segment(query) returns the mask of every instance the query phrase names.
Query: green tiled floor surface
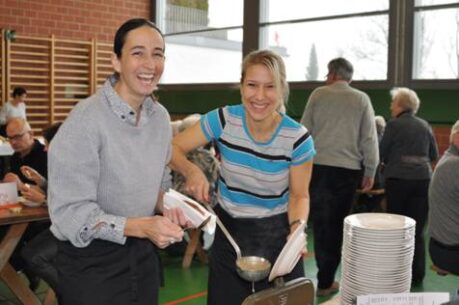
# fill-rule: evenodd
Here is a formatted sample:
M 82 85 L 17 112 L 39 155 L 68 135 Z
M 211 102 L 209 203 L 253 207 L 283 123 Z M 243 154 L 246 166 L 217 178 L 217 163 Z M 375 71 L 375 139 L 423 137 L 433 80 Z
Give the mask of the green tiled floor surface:
M 161 255 L 165 273 L 165 287 L 161 288 L 160 293 L 160 304 L 167 305 L 206 305 L 207 276 L 207 266 L 195 260 L 189 269 L 182 269 L 181 264 L 181 257 L 177 256 L 173 257 L 163 253 Z M 429 259 L 426 264 L 426 276 L 422 285 L 412 289 L 413 292 L 447 292 L 451 293 L 455 290 L 459 288 L 459 277 L 451 275 L 445 276 L 439 276 L 429 268 L 431 263 Z M 20 304 L 5 285 L 0 282 L 0 305 L 5 305 Z M 315 286 L 317 281 L 315 278 L 317 270 L 314 258 L 310 255 L 304 262 L 307 277 L 313 280 Z M 37 292 L 40 298 L 44 297 L 45 292 L 47 288 L 46 284 L 42 281 Z M 311 235 L 309 231 L 308 238 L 308 250 L 312 252 L 313 248 Z M 329 298 L 317 298 L 316 304 L 326 301 Z M 337 280 L 340 276 L 338 271 Z

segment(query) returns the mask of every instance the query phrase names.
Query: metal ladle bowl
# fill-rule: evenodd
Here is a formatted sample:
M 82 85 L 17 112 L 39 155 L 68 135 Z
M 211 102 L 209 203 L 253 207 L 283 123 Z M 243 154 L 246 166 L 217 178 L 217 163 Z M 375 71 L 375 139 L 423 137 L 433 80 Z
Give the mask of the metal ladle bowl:
M 271 267 L 271 263 L 263 257 L 251 256 L 243 256 L 245 257 L 240 257 L 236 260 L 237 272 L 240 277 L 248 281 L 255 282 L 265 279 L 268 275 L 270 271 Z
M 237 257 L 236 262 L 237 272 L 240 277 L 248 281 L 252 282 L 252 291 L 254 291 L 253 287 L 253 283 L 261 280 L 266 278 L 269 274 L 271 267 L 271 263 L 266 259 L 262 257 L 254 256 L 242 256 L 241 251 L 239 247 L 231 235 L 221 221 L 217 215 L 216 220 L 218 225 L 234 249 Z M 207 204 L 206 207 L 211 213 L 216 214 L 210 205 Z

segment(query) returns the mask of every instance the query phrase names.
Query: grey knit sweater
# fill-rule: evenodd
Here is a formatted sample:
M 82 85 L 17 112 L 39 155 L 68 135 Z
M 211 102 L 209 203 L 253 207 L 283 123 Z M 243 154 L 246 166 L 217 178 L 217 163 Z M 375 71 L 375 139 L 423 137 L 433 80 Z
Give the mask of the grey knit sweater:
M 367 177 L 374 177 L 379 160 L 377 137 L 373 109 L 368 95 L 363 92 L 353 88 L 346 81 L 338 81 L 330 85 L 319 87 L 312 92 L 305 109 L 301 122 L 310 132 L 314 140 L 317 153 L 314 159 L 314 164 L 324 165 L 359 170 L 363 165 L 365 170 L 363 174 Z
M 48 201 L 52 223 L 51 230 L 58 239 L 68 240 L 77 247 L 85 247 L 95 238 L 107 240 L 121 244 L 125 243 L 124 230 L 127 217 L 149 216 L 153 214 L 161 187 L 170 182 L 169 175 L 165 167 L 170 158 L 172 133 L 169 122 L 170 118 L 164 107 L 148 98 L 144 102 L 141 109 L 141 116 L 138 126 L 135 125 L 136 112 L 117 95 L 112 86 L 115 80 L 112 78 L 94 95 L 78 103 L 64 123 L 50 145 L 48 166 L 49 176 Z
M 459 149 L 452 144 L 439 161 L 436 166 L 431 182 L 429 190 L 429 231 L 432 238 L 446 245 L 455 246 L 459 246 L 459 156 Z

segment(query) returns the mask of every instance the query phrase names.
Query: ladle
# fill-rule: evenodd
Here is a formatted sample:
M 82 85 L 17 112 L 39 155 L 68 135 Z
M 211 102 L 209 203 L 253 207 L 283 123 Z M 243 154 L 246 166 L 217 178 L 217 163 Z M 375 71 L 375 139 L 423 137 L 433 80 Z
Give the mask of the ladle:
M 203 228 L 211 219 L 210 215 L 209 217 L 204 220 L 199 226 L 195 227 L 191 227 L 183 228 L 183 232 L 186 232 L 193 229 L 194 230 L 198 230 Z
M 216 221 L 218 225 L 234 249 L 237 257 L 236 262 L 237 271 L 240 277 L 248 281 L 252 282 L 252 293 L 255 292 L 254 286 L 254 282 L 259 281 L 267 277 L 270 271 L 271 267 L 271 263 L 266 259 L 262 257 L 254 256 L 242 256 L 240 248 L 224 225 L 223 224 L 213 209 L 209 204 L 205 204 L 206 208 L 212 213 L 216 216 Z

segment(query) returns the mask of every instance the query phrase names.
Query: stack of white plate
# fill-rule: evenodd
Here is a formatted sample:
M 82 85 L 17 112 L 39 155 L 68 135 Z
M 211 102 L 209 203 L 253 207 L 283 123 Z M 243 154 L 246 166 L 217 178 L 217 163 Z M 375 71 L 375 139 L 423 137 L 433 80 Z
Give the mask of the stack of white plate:
M 357 295 L 363 295 L 381 293 L 400 293 L 409 292 L 411 284 L 411 268 L 414 251 L 415 221 L 411 218 L 395 214 L 379 213 L 364 213 L 347 216 L 344 221 L 342 258 L 341 295 L 341 304 L 355 304 Z

